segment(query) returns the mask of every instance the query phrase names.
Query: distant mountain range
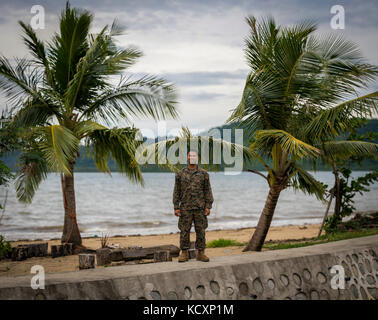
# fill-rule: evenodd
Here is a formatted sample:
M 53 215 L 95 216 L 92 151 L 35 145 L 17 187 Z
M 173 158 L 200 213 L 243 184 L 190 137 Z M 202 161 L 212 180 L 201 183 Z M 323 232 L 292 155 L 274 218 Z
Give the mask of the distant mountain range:
M 92 158 L 86 158 L 86 151 L 84 145 L 80 149 L 81 157 L 77 159 L 75 167 L 75 172 L 97 172 L 97 169 Z M 365 159 L 360 167 L 358 164 L 353 164 L 351 168 L 353 170 L 361 170 L 365 171 L 378 170 L 378 160 Z M 19 152 L 13 152 L 15 153 L 9 154 L 5 157 L 0 158 L 12 171 L 16 171 L 18 158 L 20 154 Z M 374 132 L 378 132 L 378 119 L 371 119 L 365 126 L 358 129 L 357 134 L 364 134 L 371 131 Z M 141 167 L 143 172 L 168 172 L 170 169 L 162 168 L 156 165 L 146 165 Z M 112 172 L 117 172 L 118 170 L 117 166 L 113 159 L 110 159 L 109 163 L 109 167 Z M 319 163 L 317 166 L 317 170 L 324 171 L 332 170 L 329 166 L 325 166 Z M 213 129 L 219 129 L 222 135 L 222 130 L 231 128 L 230 124 L 212 128 Z M 257 162 L 253 169 L 264 171 L 265 169 L 261 163 Z M 154 143 L 154 139 L 146 139 L 146 143 L 149 144 Z M 310 169 L 310 163 L 304 163 L 305 168 Z M 230 138 L 234 139 L 233 130 Z M 378 144 L 378 139 L 374 142 Z M 219 169 L 222 170 L 222 165 Z

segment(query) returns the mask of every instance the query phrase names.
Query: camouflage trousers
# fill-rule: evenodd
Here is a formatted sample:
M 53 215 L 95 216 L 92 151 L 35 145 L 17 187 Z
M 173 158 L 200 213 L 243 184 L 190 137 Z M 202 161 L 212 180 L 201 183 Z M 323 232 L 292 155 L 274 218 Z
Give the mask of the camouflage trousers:
M 207 217 L 204 212 L 204 210 L 188 210 L 180 209 L 180 215 L 178 223 L 178 227 L 180 230 L 180 249 L 190 249 L 190 231 L 192 226 L 193 220 L 194 222 L 196 236 L 195 249 L 205 249 L 206 247 L 205 230 L 208 226 L 208 222 Z

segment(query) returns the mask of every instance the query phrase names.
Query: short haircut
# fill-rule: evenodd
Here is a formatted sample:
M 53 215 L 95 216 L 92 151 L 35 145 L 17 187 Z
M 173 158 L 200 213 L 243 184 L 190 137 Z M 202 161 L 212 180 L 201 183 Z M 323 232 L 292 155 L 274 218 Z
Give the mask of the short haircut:
M 194 149 L 190 149 L 187 153 L 187 157 L 190 152 L 195 152 L 198 156 L 198 151 Z

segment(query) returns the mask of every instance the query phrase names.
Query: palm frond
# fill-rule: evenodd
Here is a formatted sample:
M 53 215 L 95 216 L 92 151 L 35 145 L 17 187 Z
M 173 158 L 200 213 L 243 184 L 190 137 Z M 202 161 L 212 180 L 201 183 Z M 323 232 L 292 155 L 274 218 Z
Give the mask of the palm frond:
M 346 140 L 344 141 L 329 141 L 322 143 L 320 147 L 324 154 L 324 156 L 332 158 L 336 156 L 347 158 L 354 156 L 373 156 L 378 158 L 378 144 L 370 142 L 360 141 Z
M 32 61 L 35 62 L 35 63 L 45 67 L 45 68 L 49 68 L 49 65 L 45 49 L 44 43 L 40 40 L 38 38 L 35 32 L 31 26 L 24 23 L 25 22 L 20 21 L 19 22 L 20 25 L 24 31 L 25 35 L 23 38 L 25 44 L 29 50 L 29 52 L 33 55 L 36 60 Z
M 275 130 L 260 130 L 256 132 L 255 148 L 263 154 L 269 154 L 275 144 L 279 144 L 284 151 L 290 156 L 294 158 L 312 157 L 316 157 L 320 155 L 321 151 L 314 146 L 310 145 L 305 142 L 298 139 L 289 133 L 282 130 Z
M 177 96 L 175 86 L 167 82 L 163 79 L 152 76 L 145 76 L 138 80 L 132 81 L 125 80 L 116 88 L 107 90 L 83 112 L 81 118 L 89 118 L 94 116 L 105 121 L 109 124 L 117 120 L 121 117 L 127 120 L 132 116 L 139 118 L 147 117 L 151 117 L 157 120 L 169 118 L 167 117 L 177 118 L 178 114 L 176 107 L 177 101 Z
M 343 102 L 335 106 L 320 111 L 318 115 L 311 120 L 305 127 L 304 134 L 312 140 L 316 140 L 321 138 L 325 140 L 330 140 L 341 134 L 346 132 L 348 128 L 354 124 L 353 119 L 359 116 L 359 118 L 372 116 L 374 111 L 378 112 L 378 91 Z
M 357 44 L 346 39 L 342 36 L 336 33 L 318 35 L 318 45 L 315 51 L 317 55 L 321 58 L 323 64 L 322 66 L 326 71 L 332 85 L 334 86 L 347 85 L 351 88 L 359 88 L 366 87 L 368 83 L 375 80 L 378 73 L 378 67 L 367 63 L 363 57 L 362 53 Z
M 56 106 L 50 105 L 46 105 L 46 104 L 36 100 L 31 100 L 27 99 L 24 104 L 24 107 L 19 110 L 14 117 L 12 121 L 14 125 L 24 127 L 31 127 L 48 124 L 55 117 L 59 118 L 60 115 L 59 110 Z
M 317 180 L 307 171 L 302 168 L 296 164 L 293 164 L 293 170 L 294 170 L 291 174 L 290 182 L 290 186 L 296 190 L 300 190 L 306 194 L 311 195 L 315 195 L 318 200 L 325 201 L 324 195 L 326 190 L 326 186 L 321 182 Z
M 51 68 L 48 55 L 46 52 L 45 43 L 38 38 L 35 32 L 31 26 L 27 25 L 21 21 L 18 22 L 24 31 L 25 35 L 23 38 L 25 44 L 29 51 L 33 56 L 35 58 L 32 62 L 44 68 L 47 83 L 53 88 L 55 89 L 55 82 Z
M 284 96 L 286 100 L 292 99 L 293 95 L 304 94 L 304 90 L 309 90 L 316 86 L 311 75 L 316 69 L 314 65 L 308 65 L 309 50 L 314 46 L 314 38 L 312 34 L 316 29 L 316 24 L 311 21 L 304 21 L 292 26 L 282 28 L 274 50 L 274 55 L 275 59 L 272 68 L 282 80 L 282 84 L 285 88 Z M 312 88 L 307 88 L 308 85 Z
M 0 60 L 0 88 L 8 98 L 8 103 L 10 103 L 13 108 L 19 108 L 27 97 L 31 97 L 47 105 L 43 98 L 38 91 L 38 85 L 42 76 L 41 71 L 37 68 L 32 66 L 31 62 L 25 59 L 15 59 L 14 61 L 15 67 L 13 67 L 10 61 L 1 55 Z
M 49 55 L 54 73 L 54 78 L 57 83 L 57 90 L 63 95 L 69 83 L 72 79 L 76 72 L 76 67 L 78 62 L 85 54 L 88 48 L 88 33 L 94 16 L 87 11 L 75 8 L 71 8 L 68 2 L 65 8 L 60 17 L 60 33 L 54 36 L 48 48 Z
M 17 171 L 14 183 L 15 183 L 16 194 L 19 201 L 26 203 L 31 203 L 35 193 L 39 186 L 42 180 L 46 179 L 48 171 L 48 166 L 41 153 L 22 153 L 19 159 L 18 166 L 21 168 Z
M 135 47 L 131 47 L 124 49 L 120 49 L 115 45 L 113 37 L 121 34 L 121 29 L 112 24 L 112 29 L 108 31 L 108 26 L 104 27 L 89 43 L 88 49 L 83 57 L 79 61 L 76 68 L 76 72 L 71 80 L 65 93 L 66 104 L 72 109 L 77 103 L 77 99 L 81 99 L 80 105 L 85 104 L 86 100 L 84 97 L 90 98 L 90 92 L 86 92 L 94 85 L 107 87 L 107 84 L 104 77 L 108 76 L 122 74 L 129 66 L 133 65 L 138 58 L 142 56 L 142 52 Z
M 135 138 L 138 130 L 134 128 L 113 128 L 111 129 L 106 129 L 94 130 L 87 136 L 87 149 L 92 156 L 99 171 L 110 173 L 108 163 L 111 157 L 113 158 L 117 165 L 120 172 L 125 174 L 133 182 L 144 185 L 143 177 L 138 163 L 135 157 L 137 147 L 139 143 Z
M 279 126 L 282 124 L 282 118 L 285 117 L 284 110 L 281 103 L 284 92 L 281 84 L 273 74 L 261 73 L 250 74 L 247 78 L 243 92 L 241 101 L 235 109 L 227 121 L 227 123 L 238 121 L 240 126 L 246 130 L 246 136 L 251 137 L 256 130 L 261 129 L 267 129 Z
M 67 88 L 64 93 L 64 97 L 65 103 L 67 110 L 74 110 L 74 107 L 77 103 L 77 99 L 81 97 L 84 93 L 85 87 L 85 83 L 94 80 L 91 78 L 99 75 L 92 69 L 97 68 L 101 69 L 99 63 L 107 51 L 104 45 L 104 41 L 103 37 L 105 29 L 105 27 L 97 36 L 86 51 L 84 56 L 80 58 L 80 59 L 77 63 L 76 69 L 67 85 Z M 82 95 L 78 95 L 81 90 Z M 100 80 L 97 84 L 98 84 L 102 81 Z M 101 75 L 104 74 L 100 71 Z
M 245 40 L 246 47 L 245 50 L 245 54 L 248 64 L 252 70 L 256 71 L 264 69 L 267 66 L 271 65 L 272 61 L 272 53 L 274 49 L 279 31 L 280 27 L 276 25 L 274 18 L 270 16 L 266 18 L 262 18 L 258 21 L 254 16 L 250 16 L 245 19 L 250 28 L 250 35 Z
M 107 129 L 107 128 L 101 125 L 96 122 L 89 120 L 85 120 L 87 121 L 82 121 L 75 125 L 74 129 L 73 130 L 74 135 L 80 140 L 91 134 L 92 132 L 96 130 L 100 130 Z
M 59 172 L 63 172 L 67 174 L 71 174 L 69 164 L 74 161 L 77 155 L 79 148 L 79 141 L 72 131 L 63 126 L 59 125 L 52 125 L 47 127 L 37 128 L 34 130 L 41 135 L 41 140 L 39 144 L 41 152 L 42 152 L 51 170 Z

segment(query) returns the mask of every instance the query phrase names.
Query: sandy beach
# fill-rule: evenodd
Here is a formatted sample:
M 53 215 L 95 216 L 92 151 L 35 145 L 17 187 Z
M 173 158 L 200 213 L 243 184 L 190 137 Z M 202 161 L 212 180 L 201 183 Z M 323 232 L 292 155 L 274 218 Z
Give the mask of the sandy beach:
M 42 265 L 47 273 L 79 270 L 78 265 L 78 255 L 67 256 L 54 258 L 50 257 L 36 257 L 30 258 L 24 261 L 18 261 L 4 260 L 0 261 L 0 276 L 13 276 L 30 274 L 31 267 L 34 265 Z M 151 235 L 119 236 L 109 238 L 109 244 L 118 244 L 122 247 L 135 246 L 147 247 L 168 244 L 179 246 L 179 233 L 173 233 L 169 234 Z M 266 238 L 266 242 L 271 241 L 277 241 L 302 240 L 311 238 L 317 235 L 320 225 L 318 224 L 310 224 L 312 225 L 271 227 Z M 245 229 L 206 231 L 206 241 L 208 242 L 222 238 L 235 240 L 239 242 L 248 242 L 255 228 L 243 228 Z M 253 252 L 242 252 L 243 246 L 230 246 L 232 247 L 212 248 L 206 248 L 206 254 L 210 257 L 239 254 L 253 254 Z M 101 238 L 83 238 L 83 245 L 91 249 L 96 249 L 101 247 Z M 60 240 L 49 240 L 47 241 L 19 241 L 11 242 L 12 247 L 25 243 L 48 242 L 50 251 L 50 245 L 60 244 Z M 195 241 L 195 233 L 191 232 L 191 241 Z M 176 256 L 172 261 L 178 261 Z M 148 260 L 143 262 L 149 262 Z

